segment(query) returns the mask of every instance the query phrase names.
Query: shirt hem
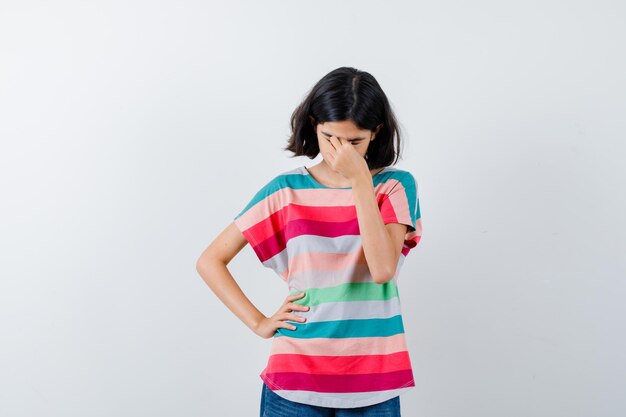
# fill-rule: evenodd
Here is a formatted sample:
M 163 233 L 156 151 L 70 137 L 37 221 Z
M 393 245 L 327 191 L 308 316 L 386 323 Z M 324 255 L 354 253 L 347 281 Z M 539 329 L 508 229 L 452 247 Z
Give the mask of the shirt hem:
M 259 374 L 261 378 L 268 387 L 278 395 L 290 401 L 316 406 L 331 408 L 354 408 L 368 406 L 380 403 L 403 394 L 409 390 L 415 388 L 415 381 L 412 379 L 406 383 L 398 387 L 394 388 L 394 392 L 382 391 L 372 392 L 372 396 L 358 400 L 351 401 L 339 398 L 334 399 L 326 398 L 316 398 L 312 397 L 304 401 L 300 398 L 296 399 L 289 395 L 289 390 L 286 390 L 275 384 L 270 378 L 263 374 Z

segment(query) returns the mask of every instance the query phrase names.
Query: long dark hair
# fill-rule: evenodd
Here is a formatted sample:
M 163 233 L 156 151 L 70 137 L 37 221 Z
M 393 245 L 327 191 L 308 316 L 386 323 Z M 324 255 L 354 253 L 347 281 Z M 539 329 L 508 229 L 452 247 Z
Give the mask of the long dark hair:
M 383 124 L 374 140 L 370 142 L 365 158 L 370 170 L 395 164 L 400 156 L 401 139 L 399 126 L 386 95 L 374 77 L 367 72 L 350 67 L 340 67 L 330 72 L 315 84 L 291 116 L 291 127 L 292 131 L 287 147 L 282 149 L 295 153 L 291 156 L 306 156 L 313 160 L 320 152 L 316 130 L 317 123 L 351 120 L 358 128 L 374 131 L 379 124 Z

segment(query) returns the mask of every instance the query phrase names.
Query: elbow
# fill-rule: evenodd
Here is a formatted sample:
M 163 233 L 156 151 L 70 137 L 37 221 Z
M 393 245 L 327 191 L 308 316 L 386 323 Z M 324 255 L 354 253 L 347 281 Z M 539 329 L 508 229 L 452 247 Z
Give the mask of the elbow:
M 207 269 L 209 269 L 209 267 L 212 261 L 212 259 L 209 254 L 205 252 L 198 258 L 195 265 L 196 269 L 196 270 L 201 276 L 206 273 Z
M 372 274 L 372 277 L 375 283 L 379 284 L 383 284 L 393 279 L 395 275 L 395 269 L 391 269 L 393 270 L 388 270 L 383 273 Z
M 374 281 L 375 283 L 380 284 L 384 284 L 390 281 L 392 279 L 390 278 L 376 278 L 375 276 Z
M 206 265 L 205 261 L 201 258 L 199 259 L 198 259 L 195 266 L 196 268 L 197 273 L 204 279 L 206 269 Z
M 226 261 L 217 254 L 209 250 L 205 250 L 197 260 L 195 265 L 196 270 L 200 276 L 204 278 L 212 273 L 215 269 L 226 265 L 228 262 Z
M 212 289 L 216 286 L 215 282 L 219 275 L 217 269 L 219 264 L 215 262 L 215 259 L 205 255 L 199 258 L 196 262 L 196 270 L 201 279 Z
M 195 267 L 197 272 L 202 275 L 204 273 L 205 273 L 218 258 L 214 252 L 211 246 L 210 246 L 202 252 L 199 257 L 196 261 Z

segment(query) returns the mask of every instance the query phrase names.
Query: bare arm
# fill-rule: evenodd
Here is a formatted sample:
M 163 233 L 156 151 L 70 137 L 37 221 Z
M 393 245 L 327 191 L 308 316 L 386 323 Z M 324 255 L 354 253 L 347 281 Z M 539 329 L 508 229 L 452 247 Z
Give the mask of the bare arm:
M 303 321 L 305 319 L 290 312 L 294 311 L 306 311 L 308 307 L 293 303 L 292 301 L 302 297 L 304 293 L 288 296 L 283 304 L 273 316 L 267 317 L 261 312 L 256 307 L 243 292 L 226 266 L 246 245 L 247 241 L 235 225 L 232 223 L 218 235 L 215 239 L 203 252 L 196 263 L 196 270 L 208 286 L 233 314 L 237 316 L 247 327 L 260 336 L 266 338 L 272 337 L 278 327 L 294 329 L 293 325 L 287 323 L 283 320 Z
M 208 286 L 225 305 L 249 328 L 254 331 L 258 326 L 259 322 L 266 317 L 256 307 L 243 292 L 226 266 L 234 255 L 245 246 L 245 239 L 242 245 L 240 240 L 233 240 L 235 234 L 231 227 L 227 227 L 202 254 L 196 264 L 196 270 Z
M 384 224 L 377 203 L 371 175 L 367 174 L 354 179 L 353 184 L 353 194 L 364 253 L 371 274 L 375 282 L 382 284 L 392 279 L 395 273 L 407 229 L 407 225 L 395 223 Z

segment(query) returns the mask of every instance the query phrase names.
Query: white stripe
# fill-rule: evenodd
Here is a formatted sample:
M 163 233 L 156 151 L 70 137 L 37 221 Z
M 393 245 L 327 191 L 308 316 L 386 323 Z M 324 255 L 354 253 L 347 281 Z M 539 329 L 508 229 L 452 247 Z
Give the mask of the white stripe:
M 307 318 L 305 323 L 309 323 L 340 320 L 381 318 L 386 319 L 401 314 L 399 298 L 395 297 L 387 300 L 348 301 L 323 303 L 318 305 L 310 306 L 310 311 L 294 311 L 293 313 L 299 316 Z
M 296 390 L 273 390 L 276 394 L 291 401 L 324 407 L 339 408 L 351 408 L 367 406 L 379 403 L 388 400 L 405 392 L 415 387 L 413 386 L 409 387 L 391 390 L 361 393 L 327 393 Z

